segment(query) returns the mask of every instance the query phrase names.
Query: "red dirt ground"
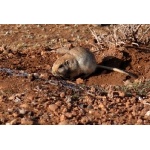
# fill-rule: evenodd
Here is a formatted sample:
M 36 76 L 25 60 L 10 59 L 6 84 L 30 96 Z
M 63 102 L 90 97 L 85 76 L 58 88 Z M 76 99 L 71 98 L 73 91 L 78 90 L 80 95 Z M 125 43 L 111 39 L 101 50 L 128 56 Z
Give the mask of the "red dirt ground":
M 150 63 L 150 50 L 146 46 L 138 47 L 125 46 L 122 50 L 117 49 L 100 49 L 97 51 L 98 46 L 96 45 L 95 40 L 88 28 L 89 26 L 94 30 L 105 30 L 106 27 L 91 25 L 0 25 L 0 105 L 0 124 L 80 124 L 150 124 L 150 99 L 149 95 Z M 69 81 L 55 78 L 51 73 L 51 68 L 54 62 L 61 55 L 55 54 L 56 49 L 64 46 L 70 48 L 80 46 L 90 49 L 94 54 L 97 60 L 98 64 L 102 64 L 107 66 L 116 67 L 138 75 L 138 79 L 131 78 L 123 74 L 102 69 L 99 70 L 87 79 L 79 79 L 75 81 Z M 133 87 L 130 83 L 143 82 L 146 87 L 146 95 L 137 93 L 134 91 L 129 95 L 123 91 L 115 90 L 115 86 L 122 87 L 128 84 Z M 3 68 L 11 69 L 9 71 Z

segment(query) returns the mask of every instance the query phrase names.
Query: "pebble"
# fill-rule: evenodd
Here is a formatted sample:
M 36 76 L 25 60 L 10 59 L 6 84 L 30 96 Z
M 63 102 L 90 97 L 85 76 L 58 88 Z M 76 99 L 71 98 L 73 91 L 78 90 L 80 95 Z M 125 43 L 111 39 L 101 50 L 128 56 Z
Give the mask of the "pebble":
M 93 106 L 92 105 L 88 105 L 87 108 L 88 109 L 93 109 Z
M 65 115 L 67 118 L 72 118 L 72 113 L 66 112 Z
M 48 73 L 41 73 L 39 77 L 41 79 L 48 80 L 49 76 Z
M 143 98 L 139 96 L 138 95 L 138 99 L 139 101 L 143 100 Z
M 93 87 L 91 87 L 90 91 L 92 92 L 96 92 L 96 89 Z
M 105 107 L 101 102 L 98 107 L 102 109 L 106 108 Z
M 13 113 L 13 108 L 8 108 L 7 111 L 11 113 L 12 111 Z
M 24 125 L 32 125 L 33 123 L 33 121 L 27 118 L 22 118 L 21 120 L 21 124 Z
M 61 101 L 57 101 L 55 104 L 60 107 L 62 104 L 62 102 Z
M 67 112 L 67 108 L 66 107 L 62 109 L 62 113 L 63 113 Z
M 61 115 L 60 118 L 61 123 L 62 121 L 66 120 L 66 119 L 65 115 Z
M 45 68 L 46 70 L 50 70 L 51 68 L 51 66 L 50 65 L 46 65 Z
M 13 95 L 8 98 L 10 100 L 14 100 L 15 99 L 15 95 Z
M 118 92 L 119 96 L 121 97 L 125 97 L 125 92 L 119 91 Z
M 18 117 L 18 114 L 16 113 L 11 114 L 15 117 Z
M 24 115 L 26 112 L 26 110 L 24 109 L 19 109 L 19 113 Z
M 34 98 L 34 95 L 32 94 L 28 94 L 26 98 L 26 99 L 31 100 L 35 99 Z
M 143 122 L 143 120 L 142 119 L 138 119 L 137 122 L 137 124 L 142 124 Z
M 65 96 L 65 92 L 61 92 L 60 95 L 61 98 L 64 98 Z
M 57 110 L 58 106 L 59 105 L 53 104 L 52 104 L 48 106 L 48 109 L 51 111 L 55 112 Z
M 95 111 L 96 110 L 92 109 L 88 111 L 90 113 L 88 114 L 93 114 Z
M 130 102 L 128 100 L 125 104 L 126 108 L 129 108 L 130 106 Z
M 10 125 L 15 125 L 17 123 L 17 119 L 13 119 L 10 123 Z
M 21 104 L 20 107 L 23 108 L 28 108 L 30 106 L 27 104 Z
M 46 51 L 41 51 L 41 55 L 42 57 L 46 57 L 46 53 L 47 55 Z
M 148 116 L 150 116 L 150 111 L 147 111 L 145 115 Z
M 58 124 L 61 125 L 68 125 L 70 123 L 66 120 L 62 121 Z
M 9 122 L 4 125 L 11 125 Z
M 0 102 L 2 102 L 4 98 L 4 96 L 2 95 L 0 95 Z
M 81 119 L 81 122 L 82 124 L 86 124 L 88 122 L 88 118 L 85 116 L 84 115 Z
M 99 118 L 100 118 L 101 115 L 100 115 L 99 111 L 96 110 L 93 115 L 94 117 Z
M 11 54 L 10 52 L 8 55 L 9 58 L 12 58 L 13 56 L 12 52 Z
M 66 99 L 67 104 L 68 103 L 72 101 L 71 96 L 66 96 L 65 101 Z
M 18 103 L 19 102 L 22 100 L 18 97 L 15 97 L 14 102 Z
M 32 81 L 39 78 L 39 74 L 37 73 L 31 73 L 33 74 L 29 74 L 28 77 L 30 81 Z
M 76 80 L 76 84 L 83 84 L 84 82 L 84 80 L 80 78 L 77 78 Z

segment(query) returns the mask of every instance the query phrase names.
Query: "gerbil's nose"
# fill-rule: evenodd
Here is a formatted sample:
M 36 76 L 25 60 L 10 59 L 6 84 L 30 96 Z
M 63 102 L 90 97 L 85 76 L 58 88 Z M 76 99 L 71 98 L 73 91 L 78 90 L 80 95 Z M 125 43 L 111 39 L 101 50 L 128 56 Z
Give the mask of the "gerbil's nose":
M 54 76 L 55 73 L 53 67 L 50 69 L 50 71 Z
M 57 76 L 57 73 L 56 72 L 52 67 L 51 72 L 54 76 Z
M 51 70 L 51 72 L 55 77 L 56 72 L 55 74 L 54 70 Z

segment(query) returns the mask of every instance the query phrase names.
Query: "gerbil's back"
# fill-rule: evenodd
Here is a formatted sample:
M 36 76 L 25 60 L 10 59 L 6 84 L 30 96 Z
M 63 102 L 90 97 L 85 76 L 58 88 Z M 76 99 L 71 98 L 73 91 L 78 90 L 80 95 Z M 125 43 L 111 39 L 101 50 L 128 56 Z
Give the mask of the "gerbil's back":
M 89 74 L 94 72 L 97 67 L 96 59 L 95 58 L 93 54 L 93 53 L 86 49 L 79 47 L 77 47 L 72 49 L 68 52 L 75 57 L 78 62 L 81 69 L 81 71 L 82 69 L 84 73 L 86 74 L 90 73 Z

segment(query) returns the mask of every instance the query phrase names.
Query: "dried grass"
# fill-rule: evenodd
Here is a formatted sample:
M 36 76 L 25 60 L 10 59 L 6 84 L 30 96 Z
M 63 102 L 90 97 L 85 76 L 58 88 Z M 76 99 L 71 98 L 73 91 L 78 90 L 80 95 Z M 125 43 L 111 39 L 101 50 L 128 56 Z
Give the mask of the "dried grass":
M 128 45 L 137 46 L 141 45 L 150 46 L 150 25 L 140 24 L 121 24 L 117 25 L 110 25 L 112 26 L 107 28 L 109 28 L 109 32 L 100 34 L 90 28 L 89 29 L 92 34 L 96 40 L 99 47 L 103 49 L 103 48 L 107 48 L 109 49 L 114 48 L 118 47 L 117 48 Z

